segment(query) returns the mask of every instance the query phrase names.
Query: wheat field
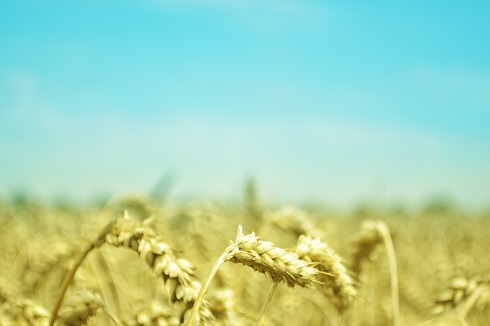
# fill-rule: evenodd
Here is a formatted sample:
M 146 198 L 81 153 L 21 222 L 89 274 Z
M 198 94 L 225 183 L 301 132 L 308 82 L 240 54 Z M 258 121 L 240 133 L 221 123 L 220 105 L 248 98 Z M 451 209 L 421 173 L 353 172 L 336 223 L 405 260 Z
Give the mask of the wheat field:
M 427 210 L 414 213 L 376 209 L 365 209 L 346 214 L 335 214 L 325 209 L 289 206 L 269 207 L 260 203 L 253 191 L 248 191 L 243 202 L 214 202 L 162 203 L 143 196 L 130 196 L 112 200 L 104 205 L 69 206 L 51 205 L 35 202 L 16 202 L 4 200 L 0 202 L 0 325 L 328 325 L 490 325 L 490 215 L 467 214 L 450 210 Z

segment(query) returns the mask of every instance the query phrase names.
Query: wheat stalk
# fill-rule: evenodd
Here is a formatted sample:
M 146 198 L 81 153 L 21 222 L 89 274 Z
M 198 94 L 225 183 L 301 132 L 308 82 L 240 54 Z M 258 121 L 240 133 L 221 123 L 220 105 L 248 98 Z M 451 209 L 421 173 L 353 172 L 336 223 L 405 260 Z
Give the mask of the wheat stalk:
M 261 326 L 263 323 L 265 319 L 266 314 L 271 302 L 277 288 L 278 284 L 277 282 L 273 282 L 269 290 L 265 301 L 264 302 L 262 307 L 258 318 L 256 324 L 256 326 Z
M 356 249 L 353 260 L 350 268 L 359 275 L 363 261 L 367 260 L 379 244 L 384 244 L 389 265 L 390 271 L 391 304 L 392 310 L 392 322 L 394 326 L 399 325 L 399 305 L 398 282 L 398 277 L 396 259 L 394 248 L 389 228 L 383 221 L 365 221 L 363 224 L 361 234 L 355 242 L 356 244 Z
M 118 247 L 123 247 L 137 252 L 142 259 L 151 267 L 158 276 L 162 277 L 165 285 L 169 290 L 171 302 L 182 301 L 185 307 L 181 309 L 179 319 L 183 322 L 190 311 L 200 289 L 200 285 L 194 275 L 194 268 L 187 260 L 176 257 L 173 251 L 168 245 L 161 241 L 159 237 L 148 225 L 151 219 L 142 222 L 130 219 L 126 210 L 123 217 L 112 221 L 102 229 L 96 240 L 89 244 L 77 260 L 74 265 L 65 278 L 51 315 L 50 326 L 53 326 L 66 291 L 78 268 L 82 263 L 90 251 L 101 246 L 105 243 Z M 206 324 L 214 319 L 213 315 L 207 308 L 208 304 L 206 302 L 200 312 L 201 321 Z
M 363 222 L 361 229 L 361 231 L 353 243 L 354 251 L 350 266 L 350 270 L 352 270 L 358 277 L 362 270 L 362 266 L 366 260 L 369 260 L 376 248 L 383 243 L 383 239 L 375 221 L 368 220 Z
M 111 220 L 100 232 L 95 240 L 90 243 L 82 252 L 81 254 L 75 262 L 73 266 L 67 274 L 64 279 L 59 293 L 52 311 L 51 316 L 49 323 L 50 326 L 53 326 L 55 321 L 57 317 L 58 311 L 63 301 L 66 292 L 78 268 L 82 263 L 90 252 L 94 249 L 98 248 L 104 244 L 106 235 L 110 232 L 114 226 L 116 222 L 115 220 Z
M 392 311 L 392 315 L 393 325 L 395 326 L 399 325 L 399 304 L 398 281 L 398 276 L 396 258 L 394 247 L 391 236 L 390 231 L 388 227 L 385 223 L 381 221 L 377 221 L 377 227 L 382 239 L 385 246 L 388 261 L 390 270 L 390 279 Z

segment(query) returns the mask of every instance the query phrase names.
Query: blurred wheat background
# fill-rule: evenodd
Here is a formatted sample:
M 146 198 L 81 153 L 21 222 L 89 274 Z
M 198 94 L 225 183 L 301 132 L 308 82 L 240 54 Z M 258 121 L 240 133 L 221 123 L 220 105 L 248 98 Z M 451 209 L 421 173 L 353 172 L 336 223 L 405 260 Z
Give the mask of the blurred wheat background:
M 490 41 L 490 5 L 487 1 L 462 2 L 356 3 L 351 1 L 161 0 L 128 1 L 4 0 L 0 3 L 0 238 L 0 325 L 175 325 L 195 323 L 213 325 L 489 325 L 490 153 Z
M 63 280 L 82 254 L 83 248 L 94 242 L 107 222 L 116 219 L 117 223 L 89 253 L 74 274 L 57 315 L 56 325 L 178 325 L 191 322 L 189 317 L 198 293 L 214 263 L 236 235 L 238 225 L 242 223 L 245 234 L 255 231 L 259 237 L 292 254 L 312 270 L 323 271 L 306 283 L 296 283 L 294 274 L 287 272 L 288 288 L 278 266 L 269 270 L 266 264 L 262 276 L 259 260 L 265 255 L 252 252 L 257 272 L 240 264 L 223 264 L 217 272 L 205 294 L 205 304 L 201 309 L 199 325 L 255 325 L 270 287 L 278 282 L 263 323 L 269 325 L 421 325 L 487 325 L 490 319 L 489 301 L 490 297 L 489 214 L 471 215 L 449 210 L 431 208 L 411 214 L 365 207 L 346 216 L 313 208 L 302 210 L 293 206 L 264 207 L 249 186 L 241 203 L 213 202 L 191 202 L 184 204 L 160 204 L 152 198 L 134 196 L 117 199 L 102 207 L 86 205 L 82 208 L 66 206 L 49 206 L 34 202 L 1 202 L 2 250 L 0 257 L 0 324 L 5 325 L 47 325 L 62 287 Z M 392 242 L 395 261 L 394 271 L 383 238 L 383 228 Z M 316 247 L 319 253 L 327 249 L 329 256 L 320 267 L 313 251 L 308 246 Z

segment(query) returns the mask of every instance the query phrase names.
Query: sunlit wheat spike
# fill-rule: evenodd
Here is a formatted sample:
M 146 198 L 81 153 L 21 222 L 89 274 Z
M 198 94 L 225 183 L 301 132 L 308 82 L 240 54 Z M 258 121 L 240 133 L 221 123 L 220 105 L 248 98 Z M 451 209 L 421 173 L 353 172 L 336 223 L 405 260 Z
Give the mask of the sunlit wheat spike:
M 317 274 L 318 281 L 323 284 L 320 288 L 329 298 L 339 311 L 343 311 L 352 301 L 357 294 L 353 281 L 342 262 L 341 257 L 325 243 L 319 239 L 309 236 L 301 235 L 298 240 L 296 251 L 300 258 L 315 265 L 321 273 Z
M 299 258 L 297 253 L 276 247 L 272 242 L 262 240 L 253 233 L 247 235 L 243 235 L 241 226 L 240 224 L 235 242 L 231 242 L 225 250 L 226 255 L 225 260 L 235 263 L 240 263 L 244 265 L 252 267 L 254 270 L 271 277 L 274 282 L 283 282 L 290 286 L 298 285 L 304 287 L 310 287 L 316 280 L 315 278 L 319 271 L 308 262 Z
M 146 220 L 142 222 L 132 219 L 127 214 L 124 218 L 120 218 L 112 230 L 106 237 L 106 242 L 111 245 L 118 247 L 123 247 L 131 250 L 137 252 L 140 257 L 155 273 L 159 277 L 161 277 L 170 294 L 170 300 L 175 303 L 180 301 L 184 303 L 184 309 L 180 309 L 180 320 L 183 322 L 196 299 L 200 289 L 200 285 L 194 274 L 195 267 L 185 259 L 176 257 L 174 250 L 162 240 L 156 232 L 148 225 L 151 220 Z M 199 313 L 202 323 L 210 323 L 213 319 L 213 315 L 207 309 L 207 304 L 205 303 Z
M 262 240 L 253 233 L 247 235 L 243 235 L 242 227 L 240 223 L 235 241 L 230 241 L 230 244 L 216 262 L 199 293 L 192 311 L 189 321 L 186 325 L 193 325 L 196 316 L 208 287 L 212 279 L 222 264 L 226 262 L 240 263 L 244 265 L 252 267 L 254 270 L 264 274 L 272 279 L 274 283 L 274 289 L 278 283 L 283 282 L 292 288 L 296 285 L 304 287 L 311 287 L 312 283 L 316 282 L 315 276 L 319 271 L 307 262 L 298 258 L 298 254 L 277 247 L 271 242 Z

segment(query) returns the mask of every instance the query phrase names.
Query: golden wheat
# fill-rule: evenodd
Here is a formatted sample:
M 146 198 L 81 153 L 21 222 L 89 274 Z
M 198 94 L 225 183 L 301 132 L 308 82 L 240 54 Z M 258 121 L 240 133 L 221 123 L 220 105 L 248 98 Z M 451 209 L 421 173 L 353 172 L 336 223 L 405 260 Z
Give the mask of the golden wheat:
M 106 236 L 106 242 L 113 246 L 126 248 L 136 252 L 145 263 L 154 271 L 157 276 L 163 279 L 165 287 L 168 289 L 171 302 L 182 302 L 185 304 L 179 308 L 179 320 L 182 322 L 186 319 L 197 297 L 201 286 L 194 275 L 194 266 L 189 262 L 182 258 L 177 258 L 174 251 L 165 243 L 160 238 L 147 224 L 152 220 L 146 220 L 142 222 L 132 219 L 126 215 L 118 220 L 116 224 Z M 199 316 L 202 323 L 207 325 L 215 319 L 208 307 L 206 302 L 199 311 Z
M 310 236 L 300 236 L 295 251 L 301 259 L 311 263 L 321 272 L 317 274 L 318 281 L 322 284 L 321 291 L 327 295 L 339 311 L 346 309 L 357 295 L 357 291 L 354 286 L 353 280 L 348 273 L 346 267 L 343 265 L 341 257 L 331 249 L 328 245 L 317 238 L 313 238 Z
M 384 211 L 364 209 L 362 216 L 384 220 L 362 222 L 356 213 L 341 217 L 333 212 L 316 208 L 303 210 L 293 206 L 269 207 L 259 203 L 255 189 L 250 190 L 245 203 L 165 203 L 164 207 L 139 196 L 113 201 L 102 208 L 94 206 L 60 208 L 37 203 L 0 201 L 0 325 L 49 325 L 51 321 L 57 325 L 167 325 L 180 326 L 193 322 L 221 326 L 274 325 L 344 325 L 355 326 L 414 325 L 490 325 L 490 286 L 488 277 L 468 277 L 468 275 L 489 275 L 490 257 L 486 250 L 490 245 L 490 215 L 468 217 L 459 212 L 453 214 L 426 212 L 398 215 Z M 240 230 L 227 247 L 227 241 L 240 222 L 258 232 L 247 234 Z M 112 214 L 115 218 L 104 229 L 99 228 Z M 398 273 L 400 278 L 399 302 L 396 281 Z M 68 275 L 60 286 L 64 271 Z M 342 257 L 349 258 L 345 266 Z M 51 309 L 59 302 L 58 310 Z M 356 238 L 353 244 L 347 240 Z

